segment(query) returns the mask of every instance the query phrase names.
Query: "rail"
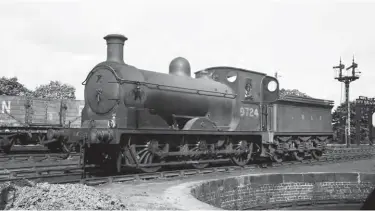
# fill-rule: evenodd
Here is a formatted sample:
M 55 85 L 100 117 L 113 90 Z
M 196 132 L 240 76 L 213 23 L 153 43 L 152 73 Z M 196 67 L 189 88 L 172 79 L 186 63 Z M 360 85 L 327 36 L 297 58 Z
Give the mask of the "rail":
M 50 160 L 65 160 L 70 157 L 78 157 L 81 155 L 78 153 L 69 153 L 71 154 L 63 153 L 49 153 L 45 154 L 1 154 L 0 157 L 0 164 L 6 162 L 17 162 L 34 160 L 35 162 L 36 160 L 40 161 L 49 159 Z

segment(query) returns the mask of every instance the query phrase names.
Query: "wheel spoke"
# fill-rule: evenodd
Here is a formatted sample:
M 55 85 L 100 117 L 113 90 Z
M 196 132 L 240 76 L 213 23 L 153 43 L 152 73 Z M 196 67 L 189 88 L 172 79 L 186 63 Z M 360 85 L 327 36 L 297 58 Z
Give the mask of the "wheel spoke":
M 120 151 L 118 154 L 117 160 L 116 163 L 116 167 L 117 173 L 120 173 L 121 171 L 121 167 L 123 163 L 123 160 L 124 156 L 122 152 Z
M 294 153 L 293 151 L 293 156 L 296 160 L 301 161 L 304 159 L 304 153 L 302 152 L 295 151 Z
M 284 155 L 278 153 L 274 153 L 276 154 L 273 154 L 272 158 L 275 162 L 279 163 L 283 162 L 284 158 Z
M 148 160 L 148 163 L 150 164 L 154 163 L 153 162 L 154 155 L 152 153 Z
M 207 146 L 205 141 L 203 140 L 201 141 L 199 141 L 198 146 L 195 146 L 189 150 L 192 152 L 203 151 L 207 149 Z M 208 167 L 209 165 L 209 163 L 200 163 L 196 164 L 192 164 L 193 168 L 199 169 L 203 169 Z M 199 161 L 205 160 L 201 158 L 203 156 L 199 155 L 196 155 L 192 156 L 192 161 Z M 199 147 L 200 145 L 201 147 L 201 148 Z
M 146 152 L 147 154 L 147 148 L 145 148 L 141 150 L 136 154 L 140 157 Z
M 148 152 L 146 156 L 144 157 L 143 164 L 150 164 L 149 161 L 149 160 L 151 153 Z
M 323 153 L 322 152 L 317 150 L 313 150 L 311 153 L 312 157 L 317 160 L 318 160 L 322 157 Z
M 137 153 L 138 157 L 138 162 L 141 164 L 146 165 L 156 163 L 160 163 L 161 161 L 157 155 L 155 153 L 154 155 L 153 149 L 159 150 L 160 149 L 157 142 L 158 141 L 152 140 L 147 145 L 140 149 L 139 150 Z M 155 172 L 161 169 L 161 166 L 154 166 L 152 167 L 142 167 L 138 169 L 142 171 L 142 172 L 149 173 Z
M 322 157 L 323 153 L 321 150 L 312 150 L 311 154 L 313 158 L 318 160 Z M 316 147 L 318 147 L 320 145 L 318 140 L 315 139 L 313 142 L 313 146 Z
M 137 153 L 138 157 L 139 163 L 143 163 L 145 158 L 146 157 L 148 153 L 147 149 L 145 149 L 141 150 L 141 151 Z
M 236 147 L 235 145 L 235 150 L 245 150 L 245 152 L 238 154 L 237 153 L 232 156 L 231 157 L 231 161 L 232 159 L 233 163 L 239 166 L 245 166 L 251 159 L 252 154 L 253 150 L 253 143 L 250 144 L 250 145 L 245 141 L 240 141 Z

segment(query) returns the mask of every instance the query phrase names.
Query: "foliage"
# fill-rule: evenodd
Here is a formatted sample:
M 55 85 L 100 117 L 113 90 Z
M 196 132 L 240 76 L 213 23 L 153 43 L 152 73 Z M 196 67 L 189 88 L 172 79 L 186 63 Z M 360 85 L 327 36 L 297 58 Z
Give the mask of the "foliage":
M 2 77 L 0 80 L 0 95 L 15 96 L 30 96 L 38 98 L 61 99 L 75 99 L 75 89 L 72 85 L 64 84 L 58 81 L 52 81 L 48 84 L 39 86 L 33 91 L 26 88 L 23 84 L 19 83 L 17 77 L 10 78 Z
M 347 113 L 347 105 L 344 103 L 342 103 L 333 111 L 332 116 L 332 121 L 333 129 L 339 140 L 343 140 L 340 142 L 343 143 L 344 141 L 345 129 L 347 116 L 346 111 Z M 368 137 L 369 139 L 368 118 L 369 118 L 366 113 L 362 113 L 361 118 L 359 122 L 360 126 L 361 139 L 361 143 L 367 143 L 369 142 Z M 355 117 L 356 119 L 356 105 L 355 101 L 351 101 L 350 104 L 350 122 L 351 126 L 350 130 L 351 134 L 351 141 L 356 140 L 356 127 L 357 123 Z
M 304 97 L 311 98 L 311 97 L 302 92 L 298 91 L 300 90 L 295 89 L 291 90 L 292 89 L 287 89 L 281 88 L 283 89 L 280 89 L 279 95 L 280 99 L 281 99 L 286 96 L 289 95 L 293 96 Z
M 61 82 L 57 81 L 50 81 L 50 83 L 45 85 L 38 86 L 33 93 L 33 96 L 39 98 L 59 99 L 75 99 L 75 89 L 74 87 L 67 84 L 62 84 Z
M 15 96 L 26 96 L 31 94 L 33 92 L 28 89 L 22 84 L 18 82 L 18 78 L 16 77 L 11 78 L 1 77 L 0 80 L 0 95 Z

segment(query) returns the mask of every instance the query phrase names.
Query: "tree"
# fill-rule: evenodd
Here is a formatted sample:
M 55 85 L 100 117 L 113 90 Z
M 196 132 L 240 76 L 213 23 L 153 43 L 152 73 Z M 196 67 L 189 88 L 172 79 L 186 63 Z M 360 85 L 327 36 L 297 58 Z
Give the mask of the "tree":
M 33 93 L 33 97 L 40 98 L 59 99 L 75 99 L 75 89 L 73 86 L 66 84 L 62 84 L 61 82 L 57 81 L 50 81 L 50 83 L 45 85 L 41 85 L 37 87 Z
M 343 143 L 344 139 L 347 115 L 347 107 L 346 102 L 342 103 L 333 111 L 332 116 L 332 121 L 333 129 L 336 134 L 337 135 L 339 140 Z M 361 118 L 359 122 L 360 126 L 361 139 L 361 143 L 368 143 L 369 132 L 368 127 L 368 120 L 365 114 L 361 114 Z M 356 128 L 357 122 L 355 121 L 356 113 L 356 105 L 355 101 L 350 101 L 350 122 L 351 126 L 350 130 L 351 134 L 351 140 L 355 140 L 356 138 Z M 343 137 L 341 138 L 338 137 Z
M 24 85 L 18 82 L 18 78 L 16 77 L 11 78 L 1 77 L 0 80 L 0 95 L 17 96 L 24 96 L 31 95 L 32 91 L 31 91 L 24 86 Z
M 280 99 L 281 99 L 286 96 L 288 95 L 293 96 L 304 97 L 311 98 L 311 97 L 302 92 L 300 92 L 300 91 L 296 89 L 290 90 L 291 89 L 286 89 L 282 88 L 279 93 Z

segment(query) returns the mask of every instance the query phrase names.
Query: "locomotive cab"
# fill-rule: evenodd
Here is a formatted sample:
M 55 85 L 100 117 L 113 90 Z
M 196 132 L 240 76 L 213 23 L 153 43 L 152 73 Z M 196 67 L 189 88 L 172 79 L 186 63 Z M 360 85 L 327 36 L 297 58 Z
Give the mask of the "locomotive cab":
M 224 84 L 231 88 L 236 95 L 236 105 L 232 113 L 233 122 L 235 122 L 232 126 L 232 130 L 241 131 L 261 131 L 266 130 L 267 120 L 267 105 L 277 100 L 279 96 L 279 87 L 278 80 L 263 73 L 232 67 L 226 67 L 213 67 L 202 70 L 195 73 L 197 78 L 213 80 Z

